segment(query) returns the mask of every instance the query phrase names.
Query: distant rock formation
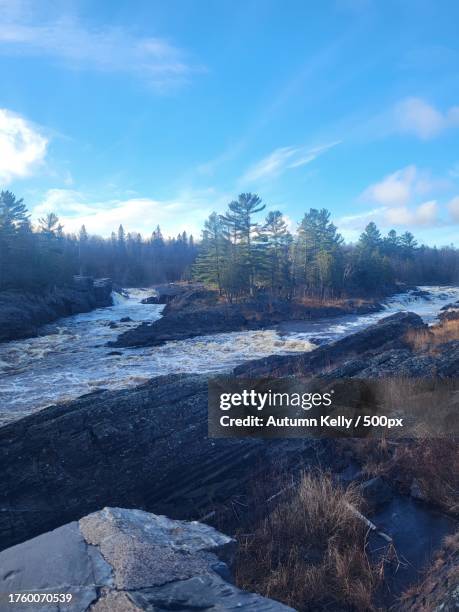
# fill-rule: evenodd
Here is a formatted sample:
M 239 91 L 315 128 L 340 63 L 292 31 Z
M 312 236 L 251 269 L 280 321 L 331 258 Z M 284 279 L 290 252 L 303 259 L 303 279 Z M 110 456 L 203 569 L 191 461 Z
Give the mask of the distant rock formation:
M 313 305 L 306 305 L 296 301 L 273 299 L 266 295 L 236 303 L 228 303 L 219 299 L 218 292 L 200 287 L 194 287 L 185 291 L 181 288 L 171 288 L 172 294 L 164 293 L 158 297 L 146 298 L 145 303 L 166 303 L 162 317 L 151 323 L 144 323 L 120 335 L 116 341 L 108 343 L 110 346 L 121 347 L 160 346 L 167 342 L 213 334 L 274 327 L 281 322 L 292 320 L 305 320 L 349 314 L 362 314 L 381 310 L 381 305 L 373 300 L 363 301 L 347 300 L 335 305 L 324 305 L 320 303 Z
M 0 342 L 36 336 L 40 326 L 53 321 L 59 318 L 83 312 L 87 312 L 95 308 L 104 307 L 112 305 L 112 284 L 110 279 L 100 279 L 94 280 L 90 277 L 76 276 L 71 286 L 57 287 L 42 293 L 7 291 L 0 292 Z
M 179 521 L 133 509 L 105 508 L 94 513 L 4 551 L 0 553 L 0 593 L 50 593 L 71 593 L 72 597 L 70 604 L 37 606 L 42 612 L 49 612 L 64 609 L 70 612 L 134 612 L 160 610 L 190 611 L 195 610 L 217 611 L 237 609 L 258 612 L 287 612 L 293 610 L 278 602 L 239 589 L 231 583 L 231 564 L 236 544 L 235 540 L 202 523 Z M 32 610 L 31 604 L 15 605 L 14 609 Z

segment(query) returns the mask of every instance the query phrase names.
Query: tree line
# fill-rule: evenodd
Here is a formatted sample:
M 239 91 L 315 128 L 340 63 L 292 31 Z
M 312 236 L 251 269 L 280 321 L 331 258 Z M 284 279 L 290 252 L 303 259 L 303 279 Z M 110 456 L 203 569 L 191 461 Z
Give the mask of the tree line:
M 57 216 L 52 212 L 39 220 L 36 227 L 32 226 L 27 208 L 22 199 L 17 199 L 10 191 L 1 191 L 0 196 L 0 290 L 11 289 L 22 289 L 38 291 L 70 283 L 75 275 L 88 275 L 96 278 L 109 277 L 121 286 L 139 286 L 174 281 L 189 277 L 192 264 L 196 257 L 197 250 L 192 237 L 183 232 L 175 238 L 164 238 L 159 225 L 146 240 L 139 233 L 125 232 L 122 225 L 107 239 L 89 234 L 83 225 L 77 235 L 66 233 Z
M 193 267 L 193 277 L 218 288 L 219 292 L 230 301 L 246 296 L 252 296 L 259 291 L 268 291 L 271 295 L 285 299 L 311 297 L 322 300 L 350 296 L 386 294 L 394 289 L 396 282 L 419 284 L 439 283 L 446 284 L 459 282 L 459 252 L 455 247 L 433 248 L 418 244 L 412 233 L 407 231 L 399 236 L 394 229 L 383 237 L 374 222 L 369 223 L 356 245 L 346 244 L 330 219 L 330 212 L 325 209 L 311 209 L 305 214 L 294 236 L 290 232 L 284 215 L 279 211 L 270 211 L 262 221 L 258 215 L 266 209 L 259 196 L 251 193 L 243 193 L 229 205 L 226 214 L 212 213 L 205 223 L 197 259 Z
M 374 223 L 369 223 L 356 244 L 346 244 L 333 223 L 328 210 L 311 208 L 304 215 L 295 233 L 289 231 L 287 220 L 279 210 L 266 212 L 266 206 L 257 194 L 244 193 L 228 205 L 228 210 L 223 214 L 212 213 L 204 224 L 201 240 L 197 243 L 184 232 L 173 238 L 165 239 L 158 226 L 147 239 L 136 233 L 126 232 L 122 226 L 108 238 L 90 235 L 83 226 L 77 234 L 66 233 L 57 216 L 52 212 L 39 220 L 38 225 L 32 226 L 26 205 L 11 192 L 0 192 L 0 289 L 24 289 L 37 291 L 71 282 L 73 276 L 78 274 L 111 278 L 121 286 L 145 286 L 156 283 L 193 279 L 214 287 L 229 301 L 255 296 L 261 292 L 283 299 L 313 297 L 321 300 L 352 296 L 379 295 L 393 291 L 396 282 L 419 284 L 459 284 L 459 250 L 453 246 L 438 248 L 419 245 L 410 231 L 399 235 L 393 229 L 384 237 Z

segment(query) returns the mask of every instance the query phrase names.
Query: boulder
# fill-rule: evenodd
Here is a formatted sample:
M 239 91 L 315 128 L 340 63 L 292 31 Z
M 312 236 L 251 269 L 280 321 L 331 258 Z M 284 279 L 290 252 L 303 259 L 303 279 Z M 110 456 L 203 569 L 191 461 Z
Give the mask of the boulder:
M 230 577 L 230 568 L 236 544 L 233 539 L 202 523 L 179 521 L 133 509 L 111 508 L 107 507 L 0 553 L 0 593 L 43 592 L 72 594 L 72 601 L 67 605 L 50 604 L 37 606 L 43 612 L 55 612 L 64 608 L 70 612 L 121 612 L 150 610 L 221 610 L 236 609 L 268 612 L 287 611 L 292 609 L 279 603 L 239 589 L 222 577 L 224 567 Z M 18 610 L 31 609 L 30 604 L 15 606 Z

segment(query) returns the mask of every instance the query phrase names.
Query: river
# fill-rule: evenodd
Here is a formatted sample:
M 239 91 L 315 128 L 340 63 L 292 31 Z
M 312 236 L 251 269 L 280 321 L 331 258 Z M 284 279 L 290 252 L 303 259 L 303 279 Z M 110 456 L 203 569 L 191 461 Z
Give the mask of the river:
M 168 343 L 164 346 L 114 350 L 106 346 L 107 342 L 115 339 L 117 335 L 143 321 L 151 321 L 160 318 L 163 306 L 141 304 L 141 299 L 153 292 L 147 289 L 131 289 L 126 297 L 115 293 L 113 306 L 65 318 L 43 327 L 40 337 L 0 344 L 0 424 L 5 424 L 53 403 L 69 400 L 99 389 L 118 389 L 138 385 L 157 375 L 181 372 L 213 373 L 228 370 L 245 361 L 273 354 L 297 353 L 313 350 L 318 342 L 329 342 L 364 328 L 382 318 L 396 312 L 409 310 L 418 313 L 429 323 L 433 322 L 442 306 L 459 299 L 459 287 L 421 287 L 430 293 L 429 299 L 408 293 L 397 295 L 386 301 L 381 312 L 365 315 L 350 315 L 313 321 L 290 322 L 271 330 L 250 331 L 219 334 Z M 127 316 L 131 321 L 119 322 Z

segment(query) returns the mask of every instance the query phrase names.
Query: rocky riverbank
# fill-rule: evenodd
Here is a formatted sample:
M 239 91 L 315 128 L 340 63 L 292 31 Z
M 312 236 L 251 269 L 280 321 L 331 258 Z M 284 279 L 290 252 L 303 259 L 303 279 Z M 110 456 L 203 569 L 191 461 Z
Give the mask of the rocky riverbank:
M 437 376 L 441 377 L 456 376 L 459 372 L 459 340 L 445 340 L 444 351 L 430 352 L 427 347 L 415 351 L 410 338 L 410 332 L 418 332 L 429 335 L 429 328 L 417 314 L 407 312 L 392 315 L 381 320 L 377 323 L 358 333 L 348 336 L 329 345 L 322 346 L 311 352 L 297 355 L 275 355 L 247 362 L 233 370 L 236 376 L 259 377 L 267 376 L 277 377 L 319 374 L 334 379 L 351 377 L 370 378 L 381 378 L 395 376 L 420 377 Z
M 260 511 L 278 495 L 272 475 L 282 467 L 282 473 L 292 475 L 315 466 L 329 469 L 342 479 L 350 471 L 350 479 L 361 483 L 369 508 L 376 507 L 376 517 L 387 504 L 396 504 L 399 513 L 406 506 L 405 524 L 413 525 L 413 509 L 399 500 L 397 474 L 389 480 L 371 480 L 352 466 L 358 458 L 354 452 L 342 452 L 336 440 L 312 439 L 281 440 L 237 439 L 209 439 L 207 432 L 207 377 L 203 375 L 172 375 L 154 379 L 145 385 L 130 390 L 97 392 L 68 403 L 50 407 L 0 429 L 0 531 L 0 549 L 7 548 L 70 522 L 108 505 L 135 508 L 167 515 L 175 519 L 197 519 L 213 515 L 216 507 L 232 508 L 232 500 L 244 499 L 253 481 L 273 483 L 256 509 Z M 236 370 L 237 375 L 277 375 L 305 374 L 321 377 L 378 376 L 399 371 L 403 362 L 407 376 L 424 375 L 436 365 L 440 376 L 457 376 L 459 372 L 459 343 L 449 345 L 449 350 L 423 351 L 410 343 L 410 335 L 428 332 L 420 317 L 412 313 L 400 313 L 385 319 L 363 331 L 306 354 L 254 362 Z M 414 541 L 418 543 L 424 528 L 431 534 L 433 517 L 429 515 L 419 521 Z M 412 487 L 411 496 L 416 497 L 419 487 Z
M 145 385 L 130 390 L 97 392 L 68 403 L 50 407 L 0 429 L 0 506 L 9 508 L 7 513 L 0 513 L 0 547 L 7 546 L 62 524 L 104 505 L 133 506 L 182 518 L 196 517 L 205 512 L 212 501 L 226 499 L 239 489 L 258 463 L 277 462 L 287 449 L 294 450 L 294 461 L 304 463 L 309 454 L 327 452 L 327 446 L 317 439 L 264 441 L 250 438 L 212 440 L 207 437 L 207 377 L 203 375 L 171 375 L 153 379 Z M 451 343 L 450 350 L 431 354 L 419 353 L 410 348 L 406 333 L 426 328 L 420 317 L 412 313 L 401 313 L 385 319 L 363 331 L 308 353 L 287 357 L 273 357 L 247 364 L 235 370 L 236 375 L 253 376 L 281 376 L 295 374 L 329 375 L 333 378 L 355 376 L 383 376 L 394 372 L 414 376 L 436 370 L 440 375 L 455 376 L 459 373 L 459 342 Z
M 256 299 L 235 303 L 228 303 L 220 299 L 217 292 L 201 288 L 193 288 L 186 291 L 179 291 L 170 300 L 165 297 L 162 303 L 166 303 L 162 318 L 152 323 L 144 323 L 120 335 L 110 346 L 121 347 L 159 346 L 167 342 L 207 335 L 230 332 L 271 328 L 284 321 L 295 320 L 311 320 L 328 317 L 335 317 L 348 314 L 365 314 L 379 311 L 383 307 L 375 300 L 343 300 L 327 304 L 271 299 L 262 295 Z
M 39 332 L 40 326 L 54 321 L 59 318 L 83 312 L 87 312 L 95 308 L 104 307 L 112 305 L 112 282 L 108 279 L 99 279 L 95 280 L 85 277 L 75 277 L 73 285 L 64 287 L 58 287 L 43 293 L 7 291 L 0 292 L 0 342 L 26 338 L 36 336 Z

